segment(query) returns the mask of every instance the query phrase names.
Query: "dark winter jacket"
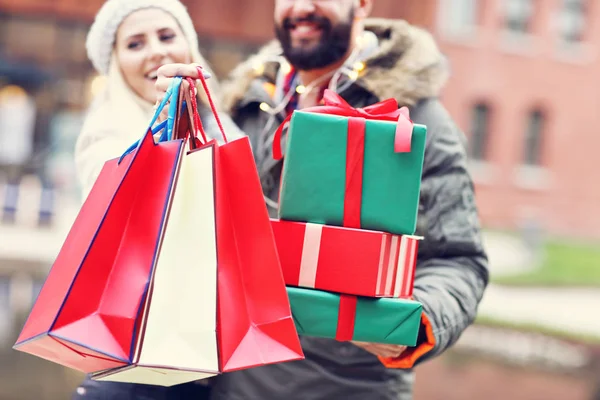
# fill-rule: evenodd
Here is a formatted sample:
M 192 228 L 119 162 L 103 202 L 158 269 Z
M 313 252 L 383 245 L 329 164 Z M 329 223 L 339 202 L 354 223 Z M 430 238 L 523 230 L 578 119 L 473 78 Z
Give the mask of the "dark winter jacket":
M 473 320 L 488 281 L 487 258 L 483 248 L 472 183 L 467 168 L 464 137 L 437 98 L 447 78 L 447 68 L 443 57 L 429 34 L 402 21 L 378 20 L 366 21 L 366 29 L 375 33 L 379 40 L 378 49 L 365 60 L 366 67 L 356 81 L 339 94 L 354 107 L 361 107 L 389 98 L 394 98 L 402 105 L 409 106 L 411 119 L 416 123 L 424 124 L 428 128 L 420 199 L 417 234 L 425 237 L 419 248 L 414 297 L 423 304 L 425 315 L 418 346 L 410 349 L 397 360 L 379 359 L 350 343 L 318 338 L 301 337 L 306 360 L 225 374 L 212 379 L 212 400 L 307 400 L 354 399 L 403 400 L 412 398 L 413 366 L 440 354 L 450 347 Z M 263 102 L 274 106 L 270 91 L 280 64 L 271 61 L 281 54 L 280 46 L 275 41 L 264 47 L 258 54 L 236 69 L 226 87 L 224 99 L 234 119 L 246 134 L 250 136 L 265 194 L 270 198 L 269 205 L 277 202 L 281 162 L 272 158 L 272 134 L 283 119 L 283 113 L 271 119 L 260 107 Z M 271 215 L 276 216 L 276 210 L 271 207 Z

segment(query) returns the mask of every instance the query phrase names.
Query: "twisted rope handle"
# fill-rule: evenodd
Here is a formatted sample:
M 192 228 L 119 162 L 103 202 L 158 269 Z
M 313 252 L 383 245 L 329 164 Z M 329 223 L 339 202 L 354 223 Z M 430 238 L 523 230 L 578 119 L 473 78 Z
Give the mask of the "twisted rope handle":
M 189 85 L 189 91 L 186 100 L 188 104 L 188 111 L 191 106 L 191 112 L 189 112 L 190 116 L 193 120 L 192 133 L 193 138 L 197 138 L 197 135 L 193 128 L 197 128 L 200 132 L 203 140 L 203 144 L 207 144 L 207 137 L 200 118 L 198 111 L 196 99 L 196 88 L 194 79 L 187 77 L 186 80 Z
M 225 133 L 221 122 L 219 118 L 213 101 L 209 91 L 208 86 L 201 67 L 197 66 L 198 75 L 207 96 L 211 109 L 216 120 L 222 135 L 225 143 L 229 143 Z

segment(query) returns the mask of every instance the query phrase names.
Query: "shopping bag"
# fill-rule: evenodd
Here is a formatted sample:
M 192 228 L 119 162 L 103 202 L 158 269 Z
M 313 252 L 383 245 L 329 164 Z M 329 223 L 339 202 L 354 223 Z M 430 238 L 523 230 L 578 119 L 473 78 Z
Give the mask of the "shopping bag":
M 273 233 L 258 174 L 248 137 L 228 141 L 200 70 L 199 75 L 225 143 L 221 145 L 213 144 L 215 150 L 216 203 L 218 275 L 218 311 L 217 328 L 221 373 L 264 365 L 303 359 L 304 357 L 292 316 Z M 193 110 L 198 127 L 202 127 L 197 110 Z
M 154 384 L 168 386 L 202 378 L 213 374 L 273 363 L 302 359 L 303 355 L 291 313 L 270 224 L 248 139 L 244 138 L 229 142 L 219 121 L 225 144 L 220 145 L 215 141 L 207 141 L 195 104 L 195 92 L 186 100 L 192 111 L 188 123 L 193 128 L 185 133 L 183 140 L 189 142 L 189 149 L 182 159 L 179 178 L 173 191 L 172 209 L 167 226 L 160 258 L 154 274 L 134 360 L 130 365 L 93 374 L 93 379 L 102 380 Z M 197 130 L 202 134 L 202 140 L 196 136 Z M 183 129 L 176 129 L 172 132 L 180 133 Z M 179 136 L 168 140 L 182 140 Z M 215 282 L 215 271 L 218 277 L 216 287 Z
M 148 285 L 157 256 L 171 191 L 181 155 L 183 141 L 164 142 L 159 147 L 154 143 L 153 132 L 149 130 L 137 145 L 135 151 L 122 158 L 107 161 L 79 213 L 50 271 L 14 348 L 86 373 L 112 368 L 129 363 L 134 348 L 138 321 L 144 304 Z
M 244 137 L 219 147 L 219 160 L 217 166 L 217 185 L 224 185 L 223 192 L 217 192 L 217 204 L 222 208 L 217 212 L 219 258 L 218 281 L 218 331 L 221 371 L 225 372 L 274 363 L 296 360 L 304 358 L 292 317 L 272 230 L 248 138 Z

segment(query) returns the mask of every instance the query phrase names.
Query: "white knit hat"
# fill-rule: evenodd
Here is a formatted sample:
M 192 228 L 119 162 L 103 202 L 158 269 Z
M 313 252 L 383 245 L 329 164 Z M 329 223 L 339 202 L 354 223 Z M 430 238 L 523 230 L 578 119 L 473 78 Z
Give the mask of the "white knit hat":
M 176 19 L 188 41 L 191 48 L 198 48 L 198 38 L 193 24 L 185 6 L 179 0 L 107 0 L 97 14 L 95 20 L 88 33 L 86 45 L 88 56 L 96 70 L 104 75 L 108 74 L 110 61 L 117 30 L 124 19 L 130 14 L 135 11 L 146 8 L 159 8 L 169 13 Z

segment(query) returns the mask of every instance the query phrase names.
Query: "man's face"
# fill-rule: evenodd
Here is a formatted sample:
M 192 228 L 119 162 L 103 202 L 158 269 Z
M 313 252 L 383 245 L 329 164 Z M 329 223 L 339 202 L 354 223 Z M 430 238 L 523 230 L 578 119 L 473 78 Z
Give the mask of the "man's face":
M 285 56 L 294 67 L 300 70 L 309 70 L 322 68 L 341 60 L 347 53 L 351 45 L 354 16 L 353 0 L 276 0 L 275 13 L 275 32 L 282 46 Z

